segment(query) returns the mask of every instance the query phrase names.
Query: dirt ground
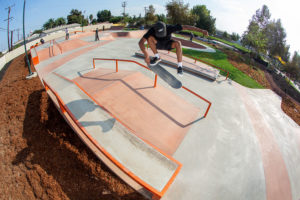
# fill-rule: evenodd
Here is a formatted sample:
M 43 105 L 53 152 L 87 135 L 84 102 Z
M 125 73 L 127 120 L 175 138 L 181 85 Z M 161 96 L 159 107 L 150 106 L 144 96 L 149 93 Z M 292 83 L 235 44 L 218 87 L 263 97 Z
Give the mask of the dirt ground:
M 13 60 L 6 72 L 0 81 L 0 123 L 1 127 L 0 132 L 0 158 L 1 162 L 0 173 L 0 199 L 24 200 L 33 199 L 77 199 L 138 200 L 146 199 L 136 192 L 110 171 L 86 146 L 73 131 L 65 121 L 47 95 L 39 79 L 36 78 L 29 80 L 24 79 L 28 73 L 28 69 L 25 65 L 24 58 L 24 54 Z

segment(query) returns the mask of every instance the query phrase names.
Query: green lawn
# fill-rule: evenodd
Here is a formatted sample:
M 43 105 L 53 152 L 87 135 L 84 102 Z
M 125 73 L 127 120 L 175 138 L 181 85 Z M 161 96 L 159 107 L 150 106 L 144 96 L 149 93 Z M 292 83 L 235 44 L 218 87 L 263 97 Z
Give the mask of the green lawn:
M 235 47 L 240 50 L 245 52 L 249 52 L 250 51 L 246 48 L 238 44 L 231 42 L 230 42 L 226 40 L 211 36 L 208 37 L 211 39 L 216 40 L 224 43 L 231 46 Z
M 228 71 L 229 71 L 229 78 L 242 85 L 251 88 L 265 88 L 248 76 L 241 71 L 236 68 L 232 65 L 230 63 L 227 58 L 227 55 L 222 52 L 216 49 L 216 53 L 211 53 L 195 51 L 196 50 L 187 49 L 183 48 L 183 54 L 191 56 L 202 60 L 219 67 Z M 226 72 L 220 71 L 222 75 L 226 76 Z
M 216 37 L 210 36 L 207 37 L 212 40 L 216 40 L 224 43 L 231 46 L 236 47 L 236 48 L 245 52 L 249 52 L 250 51 L 246 48 L 238 44 L 224 40 Z M 185 32 L 190 33 L 192 32 L 195 35 L 202 36 L 204 35 L 200 32 L 194 31 L 184 30 L 181 32 Z

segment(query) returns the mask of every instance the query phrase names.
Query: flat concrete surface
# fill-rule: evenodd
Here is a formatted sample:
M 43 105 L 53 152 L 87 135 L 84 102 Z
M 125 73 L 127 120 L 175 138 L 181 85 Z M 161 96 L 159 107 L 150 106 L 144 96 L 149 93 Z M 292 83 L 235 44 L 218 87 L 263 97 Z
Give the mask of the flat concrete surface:
M 206 118 L 200 119 L 193 123 L 173 155 L 176 160 L 182 163 L 182 168 L 162 199 L 178 200 L 185 199 L 198 199 L 213 200 L 218 199 L 229 200 L 252 199 L 262 200 L 266 199 L 271 200 L 300 200 L 300 127 L 281 110 L 281 98 L 271 91 L 266 89 L 249 89 L 239 85 L 231 80 L 219 79 L 212 81 L 185 72 L 183 77 L 178 77 L 184 85 L 212 102 L 212 106 Z M 118 38 L 110 36 L 108 32 L 106 36 L 109 42 L 75 54 L 81 50 L 65 55 L 69 58 L 64 60 L 59 59 L 49 63 L 41 68 L 48 69 L 47 73 L 41 73 L 46 78 L 54 72 L 70 79 L 75 79 L 93 70 L 92 59 L 96 57 L 109 58 L 129 59 L 144 63 L 143 59 L 132 56 L 139 50 L 138 43 L 139 39 L 127 37 Z M 159 79 L 158 84 L 184 100 L 200 109 L 199 116 L 202 116 L 208 104 L 183 90 L 175 90 Z M 153 73 L 131 63 L 118 62 L 119 70 L 125 70 L 136 71 L 153 80 Z M 96 61 L 96 68 L 115 69 L 115 61 Z M 99 134 L 99 140 L 107 136 L 99 123 L 97 127 Z M 162 64 L 170 73 L 176 76 L 176 69 Z M 67 97 L 74 94 L 74 90 L 66 89 L 63 93 Z M 82 109 L 83 104 L 79 103 L 73 110 L 80 109 L 78 113 L 87 111 Z M 116 140 L 109 145 L 123 146 Z M 152 183 L 159 188 L 161 184 L 156 182 Z M 91 127 L 88 122 L 86 127 Z M 43 65 L 43 62 L 35 68 Z M 109 128 L 115 126 L 110 124 Z M 157 173 L 153 172 L 149 176 Z M 130 147 L 126 146 L 124 150 Z

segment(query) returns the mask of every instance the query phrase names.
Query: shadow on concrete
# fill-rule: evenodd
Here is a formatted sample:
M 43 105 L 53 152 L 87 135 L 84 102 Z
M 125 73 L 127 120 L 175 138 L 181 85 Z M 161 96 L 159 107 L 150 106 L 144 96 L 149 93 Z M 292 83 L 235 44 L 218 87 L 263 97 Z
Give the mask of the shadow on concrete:
M 29 97 L 23 124 L 23 136 L 27 141 L 27 147 L 19 151 L 12 162 L 13 165 L 24 165 L 28 169 L 27 179 L 37 199 L 47 199 L 46 197 L 53 199 L 74 199 L 78 200 L 85 199 L 112 199 L 145 200 L 139 193 L 132 190 L 120 179 L 109 170 L 88 148 L 71 129 L 60 114 L 50 99 L 44 95 L 44 102 L 42 94 L 45 90 L 40 90 L 32 93 Z M 117 191 L 125 195 L 122 196 L 113 191 Z
M 178 121 L 155 104 L 143 95 L 136 89 L 132 87 L 122 79 L 108 79 L 92 77 L 87 77 L 83 75 L 79 72 L 77 72 L 80 77 L 83 78 L 93 80 L 110 81 L 118 81 L 120 82 L 137 95 L 150 105 L 157 110 L 174 123 L 182 128 L 185 128 L 203 119 L 203 117 L 201 117 L 192 122 L 191 122 L 187 124 L 183 124 Z M 105 107 L 104 110 L 105 110 L 110 113 Z M 152 87 L 154 86 L 150 87 L 148 88 L 154 88 Z M 142 89 L 141 88 L 138 88 L 138 89 Z M 146 88 L 142 88 L 143 89 L 145 89 Z

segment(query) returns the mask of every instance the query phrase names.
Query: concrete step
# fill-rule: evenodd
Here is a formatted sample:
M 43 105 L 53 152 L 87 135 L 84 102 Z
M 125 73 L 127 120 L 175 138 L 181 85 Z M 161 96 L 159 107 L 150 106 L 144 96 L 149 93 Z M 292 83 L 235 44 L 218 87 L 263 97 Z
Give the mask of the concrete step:
M 198 61 L 195 63 L 193 59 L 186 57 L 183 56 L 183 62 L 182 60 L 183 66 L 183 70 L 186 71 L 190 72 L 209 79 L 215 81 L 217 78 L 220 72 L 220 70 L 214 68 L 204 63 Z M 161 62 L 168 65 L 175 67 L 177 67 L 177 57 L 175 53 L 160 50 L 158 51 L 160 56 L 162 60 Z M 144 58 L 144 54 L 140 51 L 139 51 L 135 53 L 135 56 Z M 148 51 L 149 56 L 154 56 L 153 52 L 150 49 L 146 50 Z

